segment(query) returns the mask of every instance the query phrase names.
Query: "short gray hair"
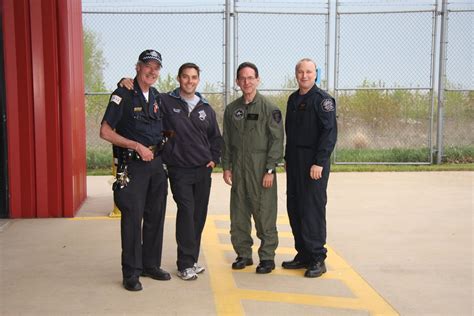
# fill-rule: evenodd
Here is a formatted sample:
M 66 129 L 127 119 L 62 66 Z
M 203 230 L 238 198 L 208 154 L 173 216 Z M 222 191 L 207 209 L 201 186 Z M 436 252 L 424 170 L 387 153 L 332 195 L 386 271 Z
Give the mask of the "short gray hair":
M 309 62 L 313 63 L 315 67 L 315 72 L 317 69 L 317 65 L 312 59 L 308 58 L 304 58 L 300 60 L 299 60 L 296 65 L 295 68 L 295 73 L 296 73 L 298 69 L 302 62 Z

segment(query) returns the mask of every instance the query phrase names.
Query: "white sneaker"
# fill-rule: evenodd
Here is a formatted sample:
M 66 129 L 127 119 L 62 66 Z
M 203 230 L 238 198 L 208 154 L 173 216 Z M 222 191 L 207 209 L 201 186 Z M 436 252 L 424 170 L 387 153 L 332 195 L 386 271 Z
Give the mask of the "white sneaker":
M 183 280 L 194 280 L 198 278 L 198 276 L 194 270 L 194 267 L 190 267 L 192 268 L 187 268 L 183 270 L 178 270 L 177 275 Z
M 204 267 L 199 265 L 196 263 L 195 262 L 192 268 L 196 274 L 199 274 L 205 271 L 205 268 Z

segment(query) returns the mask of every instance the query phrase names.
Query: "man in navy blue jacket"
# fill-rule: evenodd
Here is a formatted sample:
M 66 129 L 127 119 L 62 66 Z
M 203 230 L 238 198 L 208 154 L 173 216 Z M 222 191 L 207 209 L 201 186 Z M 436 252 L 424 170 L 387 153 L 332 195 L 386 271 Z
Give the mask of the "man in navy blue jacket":
M 201 236 L 206 221 L 211 183 L 211 174 L 212 170 L 220 160 L 221 153 L 222 139 L 216 118 L 216 114 L 206 99 L 196 90 L 200 76 L 200 68 L 194 63 L 185 63 L 178 70 L 178 79 L 180 87 L 169 93 L 163 95 L 164 129 L 175 131 L 175 136 L 170 139 L 163 152 L 163 160 L 167 166 L 173 197 L 178 207 L 176 223 L 177 255 L 178 276 L 184 280 L 192 280 L 197 279 L 197 274 L 203 272 L 204 268 L 197 264 L 200 250 Z

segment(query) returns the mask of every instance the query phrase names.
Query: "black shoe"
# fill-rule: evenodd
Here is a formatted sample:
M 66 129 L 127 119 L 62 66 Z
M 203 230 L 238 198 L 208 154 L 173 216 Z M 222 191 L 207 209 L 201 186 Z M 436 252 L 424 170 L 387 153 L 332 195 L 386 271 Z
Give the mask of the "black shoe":
M 146 277 L 150 277 L 156 280 L 160 280 L 164 281 L 169 280 L 171 279 L 171 275 L 169 273 L 162 269 L 161 268 L 153 267 L 154 268 L 144 269 L 141 274 L 141 275 Z
M 140 283 L 139 278 L 134 276 L 135 277 L 125 278 L 123 280 L 123 284 L 124 288 L 130 291 L 140 291 L 144 288 L 142 288 L 142 284 Z
M 237 257 L 235 261 L 232 264 L 232 269 L 236 269 L 236 270 L 240 269 L 244 269 L 247 266 L 253 265 L 253 262 L 252 258 L 249 258 Z
M 297 269 L 308 268 L 309 264 L 307 262 L 303 262 L 296 259 L 294 259 L 294 260 L 282 262 L 282 267 L 285 269 Z
M 275 268 L 275 262 L 272 260 L 261 260 L 259 264 L 256 269 L 256 273 L 261 274 L 266 274 L 272 272 Z
M 327 271 L 326 268 L 324 261 L 322 262 L 318 262 L 320 261 L 316 262 L 311 262 L 306 271 L 304 275 L 305 277 L 312 278 L 320 277 L 321 275 Z

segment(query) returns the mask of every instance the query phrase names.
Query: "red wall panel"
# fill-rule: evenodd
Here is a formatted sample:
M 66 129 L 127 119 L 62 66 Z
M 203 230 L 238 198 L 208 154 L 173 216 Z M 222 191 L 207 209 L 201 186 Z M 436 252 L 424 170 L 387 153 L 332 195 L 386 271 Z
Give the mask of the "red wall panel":
M 6 94 L 7 135 L 8 139 L 8 164 L 10 199 L 10 217 L 14 218 L 25 217 L 36 217 L 36 190 L 34 136 L 34 126 L 32 72 L 29 11 L 29 0 L 2 0 L 2 18 L 4 25 L 4 58 Z
M 10 217 L 72 217 L 86 197 L 85 118 L 84 97 L 81 0 L 3 0 L 1 4 L 4 26 L 5 58 L 4 62 L 7 97 L 7 125 L 9 182 L 10 190 Z
M 59 48 L 59 56 L 62 112 L 61 118 L 63 125 L 62 131 L 63 143 L 63 180 L 66 184 L 64 194 L 64 216 L 69 217 L 73 216 L 86 197 L 86 157 L 84 84 L 83 67 L 83 47 L 82 24 L 82 15 L 81 0 L 66 0 L 58 2 Z
M 57 44 L 56 9 L 55 0 L 30 1 L 31 39 L 33 79 L 35 137 L 37 217 L 62 217 L 61 197 L 62 193 L 60 159 L 61 158 L 60 145 L 59 102 L 57 59 Z

